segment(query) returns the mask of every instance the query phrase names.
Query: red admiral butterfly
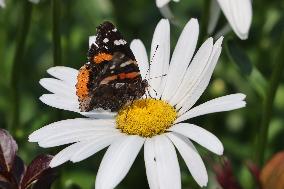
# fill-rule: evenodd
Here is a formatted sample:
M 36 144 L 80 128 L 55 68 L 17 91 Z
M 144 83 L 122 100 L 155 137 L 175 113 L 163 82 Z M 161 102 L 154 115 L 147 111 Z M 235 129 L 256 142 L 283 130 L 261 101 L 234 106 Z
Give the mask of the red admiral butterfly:
M 136 60 L 128 44 L 121 34 L 113 24 L 109 22 L 103 22 L 97 29 L 97 34 L 95 44 L 92 44 L 88 52 L 88 63 L 81 67 L 77 76 L 76 93 L 79 99 L 80 106 L 80 110 L 85 112 L 101 108 L 105 110 L 117 111 L 134 100 L 140 98 L 145 94 L 148 84 L 147 80 L 142 79 Z

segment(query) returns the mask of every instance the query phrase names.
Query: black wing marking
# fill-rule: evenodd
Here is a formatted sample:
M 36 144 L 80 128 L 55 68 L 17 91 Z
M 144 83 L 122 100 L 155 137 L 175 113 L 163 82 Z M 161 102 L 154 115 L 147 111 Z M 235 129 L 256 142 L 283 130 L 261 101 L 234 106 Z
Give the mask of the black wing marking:
M 114 25 L 110 22 L 106 21 L 101 24 L 101 25 L 97 27 L 96 44 L 92 44 L 89 50 L 88 54 L 88 58 L 91 63 L 92 61 L 94 56 L 98 55 L 99 53 L 103 53 L 114 54 L 114 52 L 120 52 L 124 54 L 130 59 L 135 60 L 135 58 L 129 46 L 129 45 L 122 35 Z

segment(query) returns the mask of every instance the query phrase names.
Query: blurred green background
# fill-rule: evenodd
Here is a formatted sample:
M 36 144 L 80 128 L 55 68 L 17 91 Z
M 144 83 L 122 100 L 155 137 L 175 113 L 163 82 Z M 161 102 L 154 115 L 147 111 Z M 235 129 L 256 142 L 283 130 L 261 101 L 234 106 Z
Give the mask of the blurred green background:
M 255 160 L 258 136 L 263 115 L 263 101 L 276 60 L 281 55 L 281 60 L 284 61 L 284 52 L 279 53 L 279 48 L 284 29 L 284 0 L 253 1 L 253 21 L 248 41 L 240 41 L 233 32 L 226 35 L 220 60 L 216 68 L 209 86 L 198 103 L 220 96 L 240 92 L 247 94 L 247 107 L 243 109 L 204 116 L 189 121 L 201 126 L 214 133 L 223 142 L 225 149 L 225 155 L 232 161 L 235 173 L 244 188 L 255 188 L 252 177 L 245 165 L 246 160 Z M 54 155 L 62 148 L 43 149 L 34 144 L 28 142 L 27 137 L 33 131 L 57 120 L 80 117 L 78 114 L 57 110 L 41 103 L 38 98 L 46 91 L 37 83 L 42 77 L 49 77 L 45 71 L 54 65 L 53 54 L 54 41 L 52 35 L 53 22 L 52 17 L 52 4 L 50 0 L 42 0 L 39 4 L 35 5 L 28 3 L 24 0 L 8 0 L 6 8 L 0 10 L 0 127 L 8 130 L 14 136 L 18 143 L 20 156 L 28 163 L 37 155 L 41 153 L 48 153 Z M 105 20 L 109 20 L 116 24 L 128 41 L 137 38 L 142 39 L 149 53 L 153 32 L 156 25 L 162 17 L 153 0 L 60 0 L 60 11 L 59 24 L 61 36 L 61 60 L 60 64 L 78 69 L 87 61 L 86 55 L 88 48 L 88 39 L 90 35 L 94 35 L 96 26 Z M 69 163 L 62 165 L 58 170 L 59 176 L 53 188 L 90 188 L 94 186 L 96 173 L 104 150 L 88 159 L 76 164 Z M 282 76 L 275 98 L 272 117 L 270 124 L 265 156 L 265 160 L 284 148 L 284 77 Z M 185 23 L 192 17 L 199 18 L 200 25 L 209 21 L 204 16 L 204 4 L 208 0 L 181 0 L 180 3 L 170 3 L 170 7 L 179 25 L 171 25 L 171 46 L 172 50 Z M 127 176 L 118 187 L 119 189 L 138 188 L 148 188 L 143 158 L 143 152 L 141 152 Z M 208 170 L 210 178 L 208 188 L 218 188 L 212 170 L 213 164 L 221 162 L 219 158 L 198 146 Z M 184 163 L 180 158 L 183 188 L 199 188 L 190 175 Z M 216 32 L 227 22 L 222 14 L 217 26 Z M 19 47 L 20 40 L 27 30 L 26 43 Z M 19 107 L 18 115 L 20 119 L 15 123 L 15 107 Z M 30 13 L 30 21 L 24 18 Z M 200 36 L 200 42 L 207 36 Z

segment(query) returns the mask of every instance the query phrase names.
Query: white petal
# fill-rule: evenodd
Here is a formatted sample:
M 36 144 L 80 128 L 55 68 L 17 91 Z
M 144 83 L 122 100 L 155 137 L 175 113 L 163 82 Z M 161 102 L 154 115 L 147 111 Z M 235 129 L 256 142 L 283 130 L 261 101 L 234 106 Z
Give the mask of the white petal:
M 64 133 L 65 134 L 57 134 L 53 136 L 51 136 L 45 139 L 38 142 L 39 146 L 45 148 L 53 147 L 81 141 L 88 140 L 94 140 L 94 139 L 99 137 L 108 135 L 113 134 L 117 134 L 118 132 L 118 130 L 116 130 L 112 129 L 114 130 L 104 131 L 90 131 L 72 132 L 72 131 Z
M 183 30 L 178 41 L 174 51 L 172 57 L 169 69 L 167 76 L 166 85 L 164 90 L 162 96 L 163 99 L 168 100 L 173 96 L 181 83 L 187 68 L 190 63 L 191 60 L 195 50 L 197 41 L 198 40 L 199 28 L 198 21 L 195 19 L 191 19 L 186 25 Z
M 71 156 L 76 152 L 83 147 L 84 144 L 82 143 L 75 143 L 65 148 L 56 155 L 53 158 L 49 165 L 51 168 L 56 167 L 70 160 Z
M 39 0 L 28 0 L 31 2 L 35 4 L 39 3 L 41 1 Z
M 75 86 L 77 82 L 77 80 L 78 70 L 69 67 L 59 66 L 55 66 L 57 67 L 52 67 L 47 70 L 48 73 L 56 78 L 57 78 L 64 81 L 68 83 L 72 86 Z
M 115 125 L 115 121 L 113 120 L 99 119 L 90 119 L 78 118 L 76 119 L 71 119 L 55 122 L 48 125 L 33 132 L 29 137 L 29 141 L 32 142 L 37 142 L 45 139 L 46 138 L 54 136 L 56 134 L 63 134 L 71 131 L 81 133 L 79 132 L 86 131 L 106 131 L 113 130 Z
M 158 189 L 160 188 L 159 185 L 157 167 L 157 165 L 155 151 L 155 146 L 154 139 L 150 138 L 148 139 L 146 139 L 144 146 L 144 158 L 146 170 L 147 179 L 149 184 L 150 189 Z
M 178 123 L 188 119 L 202 115 L 218 112 L 228 111 L 245 107 L 246 103 L 243 101 L 245 97 L 245 95 L 243 94 L 231 94 L 233 95 L 229 95 L 217 98 L 206 102 L 189 110 L 189 111 L 179 117 L 178 118 L 175 122 L 176 123 Z
M 5 0 L 0 0 L 0 7 L 5 8 Z
M 69 85 L 65 82 L 64 81 L 52 78 L 44 78 L 39 81 L 39 82 L 43 87 L 52 93 L 56 94 L 59 96 L 65 96 L 71 98 L 75 100 L 79 99 L 78 98 L 76 95 L 76 90 L 75 86 L 71 86 Z
M 252 18 L 252 9 L 251 0 L 216 0 L 218 1 L 221 8 L 228 20 L 232 28 L 238 36 L 242 39 L 247 39 L 249 30 L 251 24 Z
M 101 150 L 108 146 L 115 140 L 122 136 L 122 133 L 116 132 L 118 133 L 108 133 L 107 135 L 103 135 L 95 138 L 94 139 L 89 141 L 83 142 L 81 142 L 87 144 L 75 152 L 74 152 L 70 160 L 73 162 L 78 162 L 83 160 L 91 156 Z
M 218 22 L 218 20 L 220 16 L 221 11 L 220 6 L 219 6 L 217 1 L 215 0 L 211 0 L 210 5 L 210 13 L 207 31 L 209 34 L 213 33 L 213 32 L 215 29 Z
M 187 111 L 192 107 L 202 94 L 208 85 L 219 57 L 221 52 L 221 45 L 223 38 L 224 37 L 219 38 L 214 45 L 213 49 L 207 64 L 202 73 L 198 76 L 198 80 L 194 83 L 194 85 L 183 99 L 178 103 L 176 107 L 177 109 L 181 108 L 178 113 L 181 115 Z
M 170 52 L 170 25 L 168 20 L 164 19 L 162 19 L 158 24 L 155 30 L 153 37 L 151 46 L 150 73 L 149 85 L 151 97 L 156 98 L 154 97 L 160 96 L 163 89 L 161 85 L 163 79 L 164 79 L 163 75 L 167 73 L 168 68 L 169 64 Z
M 114 117 L 116 114 L 116 112 L 112 112 L 101 110 L 97 110 L 97 109 L 87 112 L 81 112 L 79 108 L 79 104 L 78 100 L 73 98 L 61 96 L 54 94 L 43 94 L 39 99 L 44 103 L 52 107 L 65 110 L 76 112 L 80 114 L 90 118 L 107 119 L 114 118 Z
M 164 6 L 170 2 L 170 0 L 156 0 L 156 6 L 160 8 Z
M 116 112 L 112 112 L 106 111 L 99 109 L 101 110 L 94 110 L 87 112 L 77 112 L 80 113 L 82 115 L 83 115 L 90 118 L 101 119 L 111 119 L 115 117 L 117 113 Z
M 180 134 L 187 137 L 196 142 L 202 146 L 206 148 L 214 153 L 219 154 L 217 155 L 222 155 L 224 149 L 222 144 L 220 140 L 214 135 L 208 131 L 198 126 L 192 124 L 184 123 L 178 123 L 167 130 L 172 131 Z
M 193 60 L 186 71 L 185 75 L 178 89 L 176 91 L 175 89 L 175 94 L 170 100 L 170 104 L 175 105 L 183 98 L 184 98 L 194 86 L 195 84 L 198 80 L 201 74 L 204 70 L 208 64 L 208 60 L 212 51 L 213 45 L 213 39 L 209 37 L 202 45 L 197 52 L 193 59 Z
M 158 177 L 159 183 L 159 187 L 163 189 L 181 189 L 181 178 L 179 165 L 176 152 L 174 147 L 170 140 L 164 135 L 159 135 L 154 138 L 155 148 L 155 157 L 157 168 Z
M 132 41 L 130 47 L 133 52 L 139 67 L 140 72 L 143 79 L 149 79 L 149 64 L 146 50 L 144 45 L 141 40 L 140 40 L 137 39 Z
M 54 94 L 43 94 L 39 99 L 45 104 L 55 108 L 71 111 L 76 112 L 80 112 L 79 105 L 79 101 L 73 98 L 61 96 Z
M 127 136 L 122 137 L 111 145 L 104 156 L 99 168 L 96 179 L 95 189 L 111 189 L 116 187 L 126 175 L 128 172 L 144 143 L 144 139 L 138 136 L 131 136 L 127 135 Z
M 95 109 L 95 110 L 87 112 L 81 112 L 79 108 L 79 103 L 78 98 L 76 95 L 76 90 L 75 86 L 77 82 L 78 71 L 72 68 L 60 66 L 56 66 L 58 67 L 53 67 L 47 70 L 49 74 L 61 80 L 58 80 L 49 78 L 45 78 L 40 81 L 41 85 L 55 94 L 45 94 L 40 97 L 40 100 L 44 103 L 50 106 L 61 109 L 76 112 L 88 117 L 93 118 L 113 118 L 117 113 L 113 112 L 102 110 Z
M 89 39 L 89 48 L 90 48 L 92 44 L 96 44 L 96 35 L 92 36 L 90 36 Z
M 208 181 L 208 177 L 207 173 L 206 168 L 198 152 L 190 140 L 183 136 L 172 133 L 167 133 L 167 135 L 171 140 L 180 153 L 186 164 L 191 174 L 197 183 L 202 187 L 206 186 Z

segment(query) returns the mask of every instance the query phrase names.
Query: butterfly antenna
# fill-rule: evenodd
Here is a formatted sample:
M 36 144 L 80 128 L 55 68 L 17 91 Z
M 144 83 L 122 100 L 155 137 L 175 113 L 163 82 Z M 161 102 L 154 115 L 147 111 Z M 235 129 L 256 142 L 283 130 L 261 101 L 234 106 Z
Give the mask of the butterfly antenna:
M 155 92 L 156 96 L 158 95 L 157 91 L 153 88 L 151 89 Z
M 158 78 L 162 77 L 167 76 L 167 74 L 163 74 L 163 75 L 150 78 L 149 79 L 149 80 Z
M 149 87 L 155 92 L 156 96 L 158 95 L 157 91 L 148 84 Z M 146 95 L 148 92 L 149 97 L 153 98 L 151 95 L 149 88 L 146 89 L 147 91 Z M 146 97 L 147 99 L 147 94 Z
M 149 65 L 149 67 L 146 74 L 146 79 L 148 75 L 150 70 L 151 65 L 156 55 L 157 51 L 159 47 L 159 45 L 156 45 L 156 46 L 153 56 L 151 58 Z

